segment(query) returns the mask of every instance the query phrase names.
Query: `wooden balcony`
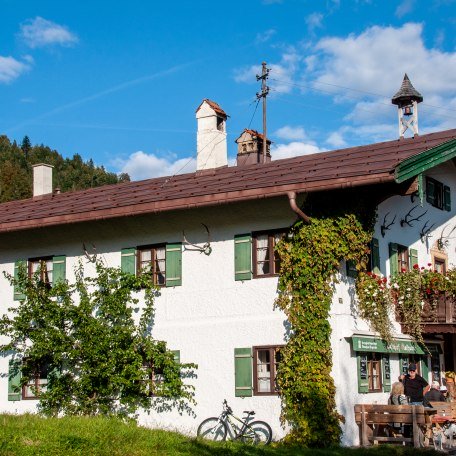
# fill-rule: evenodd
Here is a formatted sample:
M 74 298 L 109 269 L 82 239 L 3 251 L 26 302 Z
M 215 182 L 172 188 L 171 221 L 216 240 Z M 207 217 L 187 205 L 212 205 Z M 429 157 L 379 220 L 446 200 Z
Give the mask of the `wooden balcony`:
M 456 298 L 453 296 L 444 294 L 440 297 L 437 304 L 434 308 L 429 302 L 425 302 L 422 315 L 422 333 L 456 333 Z

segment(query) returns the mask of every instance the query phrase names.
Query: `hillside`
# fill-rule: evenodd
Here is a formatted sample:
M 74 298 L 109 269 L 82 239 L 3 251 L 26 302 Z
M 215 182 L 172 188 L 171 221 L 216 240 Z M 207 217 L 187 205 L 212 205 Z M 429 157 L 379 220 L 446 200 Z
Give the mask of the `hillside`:
M 21 145 L 11 141 L 5 136 L 0 136 L 0 203 L 32 197 L 32 165 L 39 163 L 53 164 L 53 188 L 59 188 L 63 192 L 78 190 L 109 184 L 125 182 L 130 180 L 128 174 L 117 175 L 106 171 L 103 166 L 95 166 L 92 160 L 84 162 L 79 154 L 75 154 L 72 158 L 63 158 L 60 153 L 44 145 L 31 145 L 29 138 L 25 135 Z

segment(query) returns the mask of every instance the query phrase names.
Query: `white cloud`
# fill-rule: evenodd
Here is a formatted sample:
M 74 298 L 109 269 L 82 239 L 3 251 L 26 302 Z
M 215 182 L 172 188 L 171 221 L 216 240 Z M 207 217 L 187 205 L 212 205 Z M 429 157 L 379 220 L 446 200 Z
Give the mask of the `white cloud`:
M 326 143 L 335 148 L 342 148 L 348 145 L 347 144 L 347 143 L 340 132 L 334 132 L 329 135 L 329 136 L 326 141 Z
M 289 51 L 283 54 L 279 63 L 273 63 L 266 65 L 270 69 L 270 73 L 268 83 L 271 89 L 271 96 L 275 93 L 289 93 L 293 90 L 294 77 L 299 65 L 301 58 L 292 48 Z M 256 76 L 262 73 L 261 65 L 252 65 L 250 66 L 234 70 L 234 78 L 236 82 L 251 83 L 257 83 Z
M 26 22 L 21 25 L 20 36 L 25 43 L 31 48 L 36 48 L 54 45 L 69 46 L 76 44 L 79 40 L 78 37 L 65 26 L 55 23 L 38 16 L 36 18 L 27 20 Z
M 139 180 L 163 176 L 170 176 L 176 174 L 188 173 L 196 170 L 196 160 L 193 158 L 185 158 L 177 159 L 173 154 L 168 158 L 163 158 L 153 154 L 148 154 L 142 151 L 138 151 L 131 154 L 127 160 L 116 159 L 115 165 L 120 168 L 120 172 L 124 172 L 129 174 L 132 180 Z
M 285 158 L 289 158 L 299 156 L 313 154 L 325 151 L 325 149 L 319 148 L 317 145 L 300 142 L 295 141 L 287 144 L 279 144 L 271 146 L 271 154 L 272 160 L 276 160 Z
M 324 17 L 322 13 L 315 12 L 306 17 L 305 21 L 309 32 L 312 33 L 318 28 L 322 28 L 322 22 Z
M 264 32 L 260 33 L 259 32 L 256 36 L 255 43 L 260 44 L 264 43 L 268 41 L 276 34 L 276 30 L 274 29 L 269 29 Z
M 413 11 L 415 0 L 403 0 L 397 7 L 395 11 L 395 15 L 400 18 L 409 13 Z
M 304 130 L 302 126 L 294 127 L 290 126 L 286 125 L 286 126 L 282 127 L 275 131 L 274 135 L 282 139 L 289 140 L 302 140 L 306 139 L 306 135 Z
M 0 56 L 0 83 L 9 83 L 13 81 L 19 77 L 23 73 L 30 69 L 30 65 L 28 63 L 19 61 L 14 58 L 10 56 L 6 57 Z

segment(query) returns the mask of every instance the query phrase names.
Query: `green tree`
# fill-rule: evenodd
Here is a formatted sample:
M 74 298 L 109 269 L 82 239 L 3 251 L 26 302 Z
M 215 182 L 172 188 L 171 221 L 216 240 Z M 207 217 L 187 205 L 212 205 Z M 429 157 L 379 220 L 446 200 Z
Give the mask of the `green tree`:
M 21 149 L 23 152 L 26 158 L 27 158 L 30 151 L 32 147 L 31 142 L 28 136 L 26 134 L 23 139 L 21 143 Z
M 53 416 L 62 413 L 69 415 L 106 415 L 133 416 L 139 407 L 149 411 L 157 406 L 190 411 L 193 403 L 193 386 L 184 383 L 184 378 L 192 375 L 195 365 L 177 363 L 163 341 L 157 341 L 150 335 L 154 317 L 153 302 L 158 292 L 147 273 L 139 277 L 122 273 L 119 269 L 106 267 L 98 260 L 95 265 L 97 274 L 93 277 L 85 277 L 81 262 L 76 271 L 76 279 L 73 285 L 64 280 L 51 285 L 42 281 L 39 273 L 30 279 L 25 268 L 20 270 L 16 279 L 6 274 L 11 283 L 25 294 L 25 299 L 16 307 L 8 309 L 9 313 L 0 319 L 0 333 L 8 337 L 10 341 L 0 347 L 3 352 L 11 352 L 22 362 L 17 364 L 22 376 L 21 383 L 26 384 L 42 366 L 46 366 L 49 373 L 47 389 L 39 394 L 39 409 L 44 415 Z M 144 306 L 139 305 L 139 296 L 143 294 Z

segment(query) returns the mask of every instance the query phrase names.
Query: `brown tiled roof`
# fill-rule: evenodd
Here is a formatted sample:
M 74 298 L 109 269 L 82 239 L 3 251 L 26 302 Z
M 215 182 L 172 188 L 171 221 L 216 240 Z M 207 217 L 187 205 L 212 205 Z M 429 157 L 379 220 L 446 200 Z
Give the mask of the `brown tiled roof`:
M 207 99 L 204 99 L 201 103 L 196 110 L 197 113 L 201 106 L 205 101 L 217 114 L 218 114 L 226 118 L 228 117 L 224 110 L 215 102 L 211 100 Z
M 416 100 L 416 101 L 421 102 L 423 101 L 423 97 L 414 87 L 409 79 L 407 74 L 405 73 L 403 81 L 399 90 L 392 98 L 392 103 L 398 105 L 402 104 L 404 102 Z
M 253 136 L 256 136 L 262 140 L 264 139 L 264 135 L 255 130 L 251 129 L 249 129 L 245 128 L 243 132 L 239 137 L 238 139 L 241 137 L 244 132 L 248 133 Z M 268 139 L 267 142 L 270 143 L 271 143 L 271 140 Z M 237 143 L 237 140 L 236 141 Z
M 399 163 L 414 155 L 456 138 L 456 129 L 411 138 L 391 141 L 280 160 L 240 167 L 226 167 L 186 174 L 105 186 L 86 190 L 45 196 L 0 204 L 0 232 L 127 216 L 214 205 L 283 195 L 290 191 L 311 192 L 382 183 L 394 182 L 394 170 Z

